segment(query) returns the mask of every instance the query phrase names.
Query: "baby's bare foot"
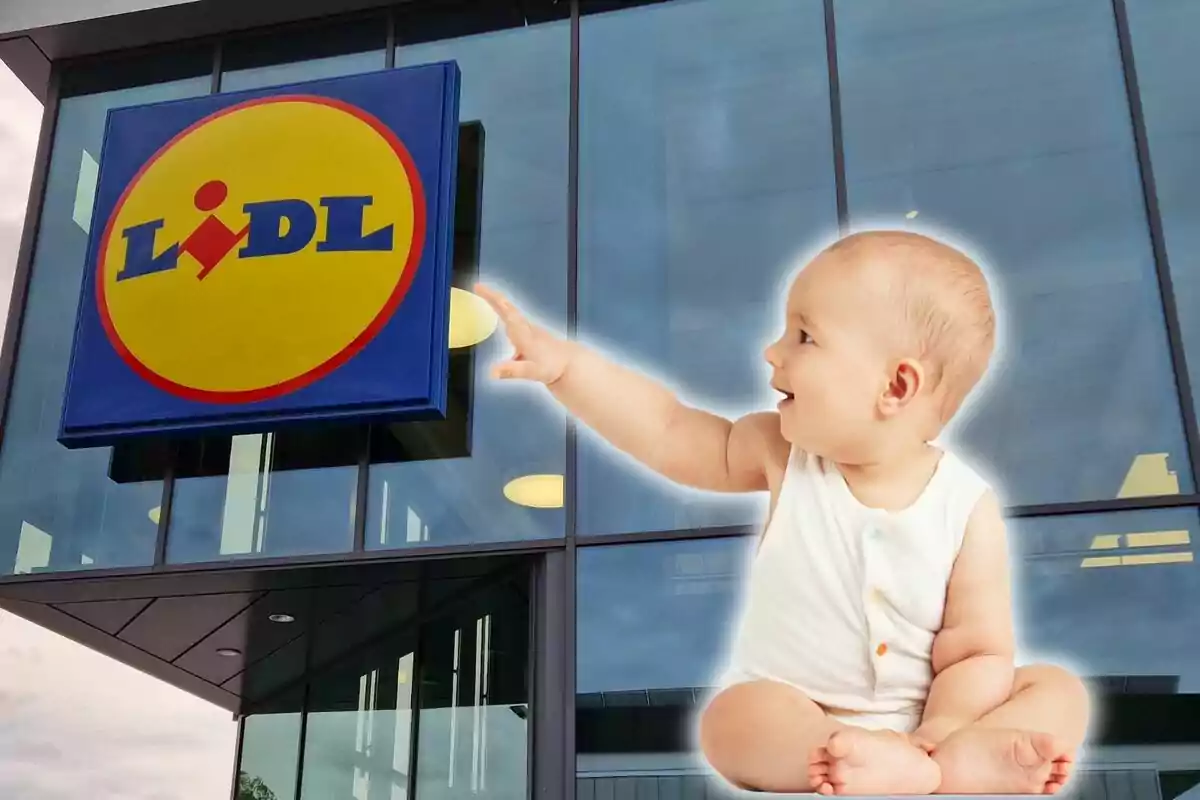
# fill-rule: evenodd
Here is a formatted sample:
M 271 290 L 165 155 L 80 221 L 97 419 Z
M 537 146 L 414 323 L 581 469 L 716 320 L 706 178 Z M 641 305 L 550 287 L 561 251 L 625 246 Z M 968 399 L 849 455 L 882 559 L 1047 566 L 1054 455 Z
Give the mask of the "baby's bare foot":
M 1013 730 L 978 728 L 970 727 L 951 735 L 935 751 L 933 757 L 941 768 L 942 782 L 937 791 L 948 794 L 1052 794 L 1060 790 L 1071 777 L 1073 757 L 1052 735 Z
M 823 795 L 880 795 L 929 794 L 935 791 L 941 780 L 938 765 L 923 751 L 898 734 L 850 728 L 833 734 L 825 745 L 816 749 L 810 756 L 809 778 L 813 789 Z

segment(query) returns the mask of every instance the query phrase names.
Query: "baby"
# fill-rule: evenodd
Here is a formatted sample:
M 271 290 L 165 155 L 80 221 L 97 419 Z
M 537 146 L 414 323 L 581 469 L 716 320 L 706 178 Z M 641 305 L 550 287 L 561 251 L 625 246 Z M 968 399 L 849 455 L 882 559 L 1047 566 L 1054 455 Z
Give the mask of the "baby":
M 986 281 L 976 263 L 949 245 L 914 233 L 878 231 L 849 235 L 823 251 L 800 272 L 788 290 L 785 331 L 765 352 L 774 388 L 784 396 L 776 411 L 750 414 L 733 422 L 685 405 L 656 383 L 572 341 L 558 338 L 524 318 L 507 299 L 482 286 L 478 292 L 497 310 L 516 353 L 495 368 L 496 378 L 540 381 L 573 415 L 616 447 L 677 483 L 718 492 L 769 492 L 771 513 L 754 563 L 727 674 L 699 720 L 699 743 L 709 764 L 734 786 L 763 791 L 850 795 L 1055 793 L 1065 785 L 1089 724 L 1089 695 L 1079 678 L 1054 665 L 1015 667 L 1008 548 L 1000 504 L 988 485 L 965 462 L 933 443 L 984 375 L 994 348 L 995 318 Z

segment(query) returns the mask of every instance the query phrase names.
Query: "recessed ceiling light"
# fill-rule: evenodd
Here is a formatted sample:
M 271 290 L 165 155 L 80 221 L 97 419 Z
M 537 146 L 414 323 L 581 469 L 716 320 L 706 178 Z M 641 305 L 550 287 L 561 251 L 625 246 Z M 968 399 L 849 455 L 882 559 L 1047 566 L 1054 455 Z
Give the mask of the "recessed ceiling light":
M 216 654 L 222 657 L 226 657 L 231 658 L 241 656 L 241 651 L 235 648 L 220 648 L 216 650 Z
M 907 219 L 911 220 L 917 218 L 920 212 L 915 209 L 908 211 L 905 215 Z
M 149 510 L 148 515 L 149 519 L 156 525 L 160 523 L 161 507 L 155 507 Z
M 564 479 L 562 475 L 543 474 L 524 476 L 510 481 L 504 488 L 504 494 L 507 499 L 516 504 L 533 508 L 545 509 L 562 508 L 564 498 Z
M 450 349 L 459 349 L 473 346 L 487 339 L 496 330 L 498 319 L 495 313 L 485 300 L 472 293 L 458 288 L 452 288 L 450 299 L 449 344 Z
M 295 617 L 291 615 L 282 613 L 272 614 L 268 617 L 271 622 L 284 624 L 295 622 Z

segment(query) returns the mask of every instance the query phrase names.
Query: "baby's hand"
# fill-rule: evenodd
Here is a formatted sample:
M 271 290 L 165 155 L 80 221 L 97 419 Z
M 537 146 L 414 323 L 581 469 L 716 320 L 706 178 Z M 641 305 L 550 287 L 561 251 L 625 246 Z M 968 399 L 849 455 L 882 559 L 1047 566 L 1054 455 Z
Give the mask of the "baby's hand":
M 511 359 L 494 366 L 492 372 L 493 377 L 501 379 L 519 379 L 535 381 L 548 385 L 560 379 L 564 373 L 570 358 L 571 346 L 569 342 L 559 338 L 531 322 L 503 295 L 483 285 L 477 285 L 474 292 L 493 308 L 502 322 L 507 336 L 515 351 Z

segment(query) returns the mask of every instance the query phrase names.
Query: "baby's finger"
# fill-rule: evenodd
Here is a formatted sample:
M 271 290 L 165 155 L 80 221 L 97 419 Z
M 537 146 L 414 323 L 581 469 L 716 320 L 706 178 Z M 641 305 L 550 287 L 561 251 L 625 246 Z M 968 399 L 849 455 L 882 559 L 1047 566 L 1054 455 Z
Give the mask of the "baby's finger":
M 515 306 L 502 294 L 480 283 L 476 288 L 476 293 L 491 306 L 499 318 L 506 336 L 517 351 L 524 349 L 530 345 L 534 333 L 536 329 Z
M 517 308 L 501 293 L 483 284 L 476 284 L 475 293 L 489 304 L 506 326 L 511 327 L 525 319 Z

